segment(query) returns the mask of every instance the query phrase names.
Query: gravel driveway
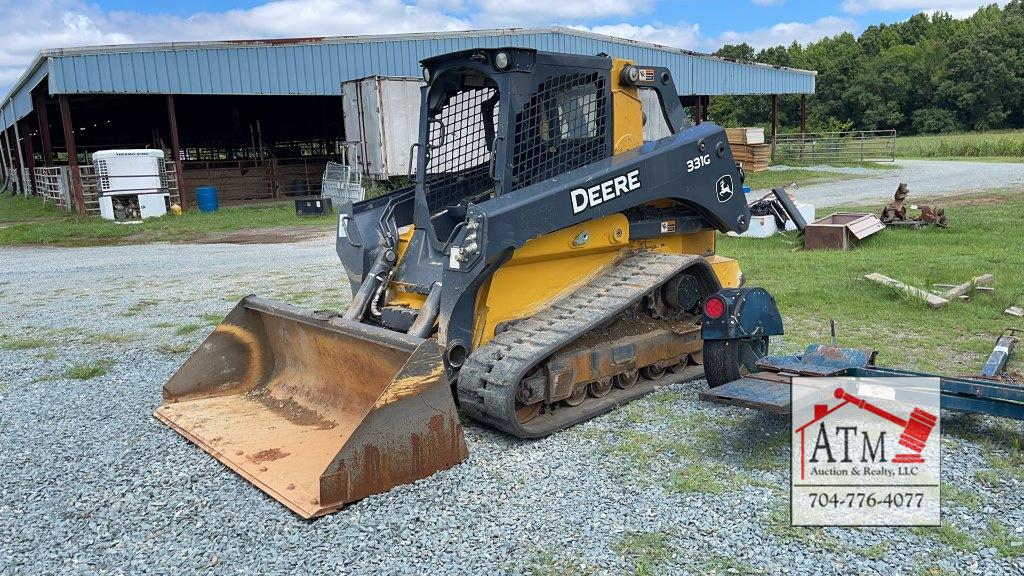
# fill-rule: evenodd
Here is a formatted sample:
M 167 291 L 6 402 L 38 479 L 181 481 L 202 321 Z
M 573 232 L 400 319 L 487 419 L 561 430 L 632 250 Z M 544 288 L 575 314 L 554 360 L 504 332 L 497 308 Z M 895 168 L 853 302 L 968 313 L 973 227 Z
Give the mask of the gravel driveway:
M 909 160 L 899 159 L 896 169 L 838 168 L 818 166 L 809 169 L 859 175 L 859 178 L 799 187 L 793 190 L 801 201 L 813 203 L 818 207 L 857 204 L 878 204 L 879 208 L 890 201 L 899 184 L 907 183 L 911 193 L 910 200 L 928 197 L 959 195 L 993 189 L 1024 189 L 1024 163 L 923 160 Z
M 944 529 L 794 529 L 788 526 L 787 420 L 742 409 L 707 405 L 695 398 L 703 382 L 675 384 L 608 415 L 540 441 L 519 441 L 468 423 L 468 462 L 417 483 L 366 499 L 328 517 L 307 523 L 152 418 L 163 383 L 242 294 L 256 293 L 316 307 L 343 305 L 348 296 L 329 237 L 293 244 L 261 245 L 149 245 L 136 247 L 0 249 L 0 422 L 0 574 L 278 574 L 735 574 L 1022 574 L 1024 560 L 1008 556 L 1024 538 L 1024 475 L 1011 444 L 1024 442 L 1024 430 L 1017 422 L 947 415 L 944 424 Z

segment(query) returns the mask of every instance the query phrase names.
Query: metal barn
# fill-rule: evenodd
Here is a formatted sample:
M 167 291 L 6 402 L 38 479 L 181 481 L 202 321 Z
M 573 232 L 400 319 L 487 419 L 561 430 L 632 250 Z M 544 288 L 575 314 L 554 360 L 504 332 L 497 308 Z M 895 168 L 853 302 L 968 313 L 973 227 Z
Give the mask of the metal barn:
M 580 54 L 602 53 L 672 69 L 683 102 L 697 119 L 703 118 L 709 96 L 732 94 L 814 94 L 815 72 L 729 60 L 674 48 L 556 27 L 371 36 L 149 44 L 56 49 L 40 52 L 0 105 L 0 161 L 21 191 L 43 194 L 82 213 L 97 210 L 97 194 L 91 156 L 95 151 L 112 148 L 158 148 L 167 151 L 164 180 L 174 199 L 190 207 L 197 186 L 217 185 L 223 203 L 269 200 L 318 192 L 320 178 L 328 160 L 343 161 L 358 136 L 345 133 L 342 84 L 370 76 L 420 77 L 419 61 L 432 55 L 477 47 L 517 46 Z

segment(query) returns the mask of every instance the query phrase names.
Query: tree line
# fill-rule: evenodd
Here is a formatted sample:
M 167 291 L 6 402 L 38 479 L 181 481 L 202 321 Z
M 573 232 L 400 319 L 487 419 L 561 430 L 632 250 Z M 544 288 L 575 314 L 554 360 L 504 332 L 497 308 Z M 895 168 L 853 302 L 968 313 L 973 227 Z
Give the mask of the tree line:
M 714 53 L 720 56 L 817 71 L 816 93 L 807 99 L 808 131 L 830 131 L 895 129 L 902 134 L 1024 128 L 1024 0 L 1013 0 L 1002 8 L 995 4 L 983 7 L 967 19 L 957 19 L 946 13 L 918 14 L 901 23 L 872 25 L 857 37 L 848 32 L 804 45 L 797 43 L 755 51 L 749 44 L 727 45 Z M 708 111 L 713 121 L 729 126 L 767 126 L 770 122 L 769 97 L 751 96 L 712 97 Z M 799 126 L 799 95 L 779 96 L 779 131 L 796 131 Z

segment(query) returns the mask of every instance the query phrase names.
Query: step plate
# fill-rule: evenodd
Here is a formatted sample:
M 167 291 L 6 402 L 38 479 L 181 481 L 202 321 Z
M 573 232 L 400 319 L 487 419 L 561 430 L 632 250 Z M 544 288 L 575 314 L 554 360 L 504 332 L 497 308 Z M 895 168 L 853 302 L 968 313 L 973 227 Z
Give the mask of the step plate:
M 714 388 L 703 391 L 698 396 L 702 400 L 723 404 L 739 406 L 779 414 L 789 414 L 791 410 L 791 385 L 787 383 L 777 382 L 748 377 L 733 381 Z

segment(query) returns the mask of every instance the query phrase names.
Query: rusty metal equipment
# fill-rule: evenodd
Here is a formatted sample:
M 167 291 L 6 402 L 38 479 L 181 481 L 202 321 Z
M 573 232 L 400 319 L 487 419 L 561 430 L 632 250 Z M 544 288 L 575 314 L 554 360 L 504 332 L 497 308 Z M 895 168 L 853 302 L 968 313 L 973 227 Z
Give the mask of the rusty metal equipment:
M 806 376 L 859 377 L 934 377 L 940 379 L 940 400 L 942 409 L 990 415 L 1024 420 L 1024 387 L 1013 383 L 939 375 L 885 367 L 875 365 L 876 352 L 819 344 L 810 344 L 803 354 L 764 357 L 757 364 L 760 371 L 726 384 L 705 391 L 700 394 L 700 399 L 722 404 L 735 405 L 780 414 L 789 414 L 791 410 L 791 396 L 794 392 L 794 378 Z
M 334 317 L 317 317 L 289 305 L 251 296 L 241 301 L 163 388 L 164 403 L 154 415 L 306 519 L 331 512 L 348 503 L 430 475 L 463 461 L 468 455 L 459 418 L 442 369 L 437 343 Z
M 911 205 L 911 209 L 919 209 L 920 214 L 912 218 L 908 218 L 907 207 L 904 203 L 910 191 L 906 183 L 900 183 L 894 195 L 894 200 L 883 208 L 880 221 L 886 225 L 918 229 L 923 224 L 931 224 L 941 228 L 949 228 L 948 222 L 943 208 L 924 205 L 919 206 Z
M 844 250 L 849 250 L 867 237 L 885 228 L 884 224 L 874 215 L 863 213 L 834 213 L 809 224 L 804 228 L 805 242 L 805 248 L 811 250 L 821 249 Z

